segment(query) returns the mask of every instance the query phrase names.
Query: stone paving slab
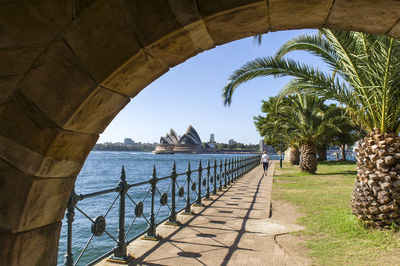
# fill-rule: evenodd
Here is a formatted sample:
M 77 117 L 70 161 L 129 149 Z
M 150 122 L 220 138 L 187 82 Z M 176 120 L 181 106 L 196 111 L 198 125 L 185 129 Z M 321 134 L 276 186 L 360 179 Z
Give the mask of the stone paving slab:
M 179 226 L 161 225 L 157 227 L 157 231 L 163 238 L 159 241 L 153 241 L 138 239 L 132 242 L 128 247 L 128 252 L 135 257 L 129 265 L 267 265 L 280 264 L 284 258 L 278 253 L 274 255 L 275 239 L 276 231 L 281 232 L 279 225 L 268 222 L 270 211 L 272 182 L 275 163 L 272 163 L 267 173 L 264 174 L 261 166 L 257 167 L 223 191 L 218 192 L 218 196 L 213 196 L 214 201 L 203 201 L 205 207 L 192 207 L 196 215 L 190 216 L 178 214 L 178 220 L 183 224 Z M 99 265 L 116 265 L 116 264 L 104 261 Z

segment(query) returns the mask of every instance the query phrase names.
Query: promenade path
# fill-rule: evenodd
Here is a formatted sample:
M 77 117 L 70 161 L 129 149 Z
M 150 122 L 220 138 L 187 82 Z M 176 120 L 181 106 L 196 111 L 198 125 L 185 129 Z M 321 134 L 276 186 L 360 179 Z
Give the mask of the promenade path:
M 192 207 L 196 216 L 178 215 L 178 220 L 182 222 L 182 226 L 159 225 L 156 230 L 163 238 L 158 241 L 153 241 L 137 239 L 129 245 L 128 252 L 135 257 L 129 265 L 260 265 L 289 265 L 286 254 L 275 241 L 276 235 L 288 232 L 288 227 L 269 221 L 273 175 L 275 164 L 273 162 L 267 174 L 263 173 L 261 165 L 257 167 L 227 188 L 219 192 L 217 196 L 213 196 L 214 201 L 203 201 L 206 207 Z M 103 261 L 100 265 L 117 265 L 113 263 Z

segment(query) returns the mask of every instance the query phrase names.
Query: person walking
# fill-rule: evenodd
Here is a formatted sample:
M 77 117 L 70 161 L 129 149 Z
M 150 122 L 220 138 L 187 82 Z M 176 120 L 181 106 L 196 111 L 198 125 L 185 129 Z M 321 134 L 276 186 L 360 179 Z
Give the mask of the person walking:
M 268 170 L 269 161 L 269 157 L 266 151 L 265 150 L 263 155 L 262 155 L 260 164 L 262 164 L 263 165 L 264 173 Z

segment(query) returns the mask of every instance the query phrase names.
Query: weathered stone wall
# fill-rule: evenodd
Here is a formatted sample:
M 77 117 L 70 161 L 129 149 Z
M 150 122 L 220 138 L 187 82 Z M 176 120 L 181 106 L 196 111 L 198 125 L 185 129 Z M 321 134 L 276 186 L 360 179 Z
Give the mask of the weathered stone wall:
M 326 27 L 337 29 L 357 30 L 400 37 L 400 2 L 393 0 L 376 1 L 372 0 L 313 0 L 307 1 L 285 0 L 123 0 L 119 1 L 101 0 L 6 0 L 0 2 L 0 227 L 0 261 L 6 265 L 54 265 L 60 224 L 75 179 L 98 136 L 125 105 L 146 86 L 174 66 L 203 51 L 225 43 L 255 34 L 278 30 Z

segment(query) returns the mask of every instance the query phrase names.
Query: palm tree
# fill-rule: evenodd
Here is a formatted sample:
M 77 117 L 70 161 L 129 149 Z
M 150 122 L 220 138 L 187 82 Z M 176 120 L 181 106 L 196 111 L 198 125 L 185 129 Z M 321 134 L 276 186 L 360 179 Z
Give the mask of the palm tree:
M 285 128 L 282 127 L 280 122 L 281 116 L 280 112 L 278 107 L 283 108 L 281 107 L 288 103 L 287 98 L 269 97 L 268 101 L 262 101 L 262 105 L 261 110 L 266 115 L 264 116 L 261 115 L 254 117 L 254 122 L 257 129 L 260 135 L 264 137 L 264 140 L 267 145 L 270 145 L 276 148 L 281 148 L 282 144 L 287 147 L 288 151 L 288 159 L 291 165 L 299 165 L 300 157 L 299 144 L 293 135 L 285 131 Z
M 300 145 L 300 161 L 299 165 L 301 170 L 311 173 L 316 173 L 318 161 L 317 158 L 317 147 L 321 145 L 326 139 L 327 132 L 336 132 L 337 128 L 335 125 L 336 115 L 324 105 L 324 100 L 313 95 L 301 93 L 301 94 L 297 93 L 294 97 L 289 97 L 290 103 L 280 110 L 285 118 L 282 121 L 287 128 L 287 132 L 295 138 Z
M 400 41 L 392 38 L 362 33 L 321 29 L 318 34 L 310 35 L 302 35 L 284 44 L 275 57 L 258 58 L 246 64 L 232 74 L 228 84 L 223 90 L 224 104 L 231 104 L 232 95 L 236 87 L 250 79 L 263 76 L 291 76 L 296 77 L 283 93 L 292 93 L 296 91 L 308 91 L 320 96 L 335 100 L 344 105 L 350 116 L 369 134 L 360 142 L 357 155 L 358 168 L 356 181 L 352 196 L 352 212 L 361 219 L 381 227 L 388 228 L 394 223 L 400 224 L 400 183 L 396 180 L 400 180 L 400 139 L 399 135 L 400 127 Z M 321 58 L 329 66 L 329 71 L 325 73 L 317 68 L 303 64 L 293 60 L 282 58 L 288 53 L 296 50 L 302 50 L 307 51 Z
M 313 174 L 316 172 L 318 163 L 316 155 L 317 147 L 320 143 L 326 139 L 327 132 L 335 132 L 336 128 L 335 123 L 336 117 L 324 104 L 324 100 L 310 94 L 298 93 L 292 96 L 281 98 L 270 98 L 270 102 L 264 102 L 263 107 L 263 112 L 267 112 L 267 117 L 256 117 L 256 125 L 261 135 L 269 135 L 271 139 L 276 138 L 278 131 L 284 134 L 286 143 L 290 143 L 292 147 L 300 146 L 300 160 L 299 165 L 302 170 Z M 299 150 L 292 149 L 294 153 Z

